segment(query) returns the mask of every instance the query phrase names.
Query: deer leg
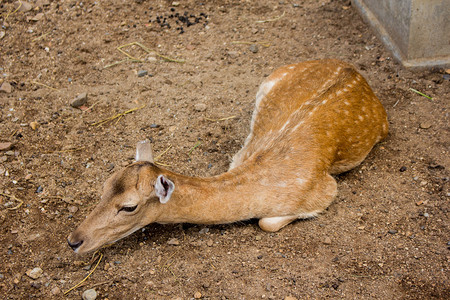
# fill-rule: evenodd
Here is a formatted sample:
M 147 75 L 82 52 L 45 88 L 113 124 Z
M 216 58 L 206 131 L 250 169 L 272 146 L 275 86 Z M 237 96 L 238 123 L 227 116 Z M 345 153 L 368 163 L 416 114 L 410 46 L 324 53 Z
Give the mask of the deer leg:
M 275 232 L 287 225 L 298 218 L 298 216 L 283 216 L 281 217 L 271 217 L 263 218 L 259 220 L 259 225 L 262 230 L 269 232 Z

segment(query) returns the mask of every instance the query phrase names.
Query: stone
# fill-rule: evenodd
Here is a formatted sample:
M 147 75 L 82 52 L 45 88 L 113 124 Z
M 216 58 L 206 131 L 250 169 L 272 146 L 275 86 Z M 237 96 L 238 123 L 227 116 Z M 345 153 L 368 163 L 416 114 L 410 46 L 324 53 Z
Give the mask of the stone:
M 173 238 L 169 240 L 168 240 L 167 244 L 171 245 L 176 246 L 180 245 L 180 243 L 178 239 L 174 238 Z
M 31 278 L 35 280 L 41 277 L 43 273 L 43 271 L 40 267 L 36 267 L 27 271 L 26 270 L 26 275 Z
M 255 44 L 253 44 L 249 46 L 249 50 L 253 53 L 257 53 L 259 50 L 258 46 Z
M 5 81 L 6 82 L 3 82 L 0 88 L 0 92 L 11 93 L 12 91 L 12 87 L 9 83 Z
M 68 211 L 73 214 L 77 212 L 78 211 L 78 207 L 73 205 L 68 207 Z
M 85 291 L 84 291 L 82 295 L 82 299 L 85 300 L 95 300 L 97 297 L 97 291 L 96 293 L 95 289 L 89 289 Z
M 14 5 L 16 10 L 18 7 L 18 11 L 22 12 L 26 12 L 31 10 L 33 9 L 33 5 L 30 3 L 22 1 L 16 1 Z
M 419 125 L 420 128 L 423 129 L 429 129 L 432 125 L 430 122 L 426 121 L 425 122 L 421 122 Z
M 32 123 L 31 121 L 29 125 L 32 130 L 35 130 L 39 128 L 39 123 L 34 121 Z
M 292 296 L 287 296 L 283 299 L 286 300 L 298 300 L 298 299 Z
M 137 72 L 137 76 L 139 77 L 143 77 L 147 75 L 148 73 L 148 71 L 146 70 L 140 70 Z
M 195 103 L 194 109 L 199 112 L 202 112 L 206 110 L 207 108 L 206 104 L 202 103 L 197 103 L 196 105 Z
M 37 14 L 32 18 L 31 19 L 31 20 L 36 22 L 41 20 L 44 16 L 44 15 L 43 13 L 39 13 Z
M 87 94 L 86 92 L 82 92 L 84 93 L 79 94 L 71 103 L 70 105 L 75 108 L 78 108 L 87 103 Z
M 330 245 L 332 241 L 331 240 L 329 237 L 325 237 L 324 241 L 322 242 L 326 245 Z
M 0 145 L 0 151 L 6 151 L 11 149 L 13 145 L 13 143 L 9 142 L 1 142 Z
M 194 293 L 194 297 L 195 299 L 199 299 L 203 297 L 202 296 L 201 292 L 198 292 L 198 291 Z
M 389 230 L 388 233 L 391 234 L 396 234 L 397 232 L 397 230 Z
M 51 294 L 53 295 L 57 295 L 61 292 L 59 287 L 55 287 L 51 289 Z

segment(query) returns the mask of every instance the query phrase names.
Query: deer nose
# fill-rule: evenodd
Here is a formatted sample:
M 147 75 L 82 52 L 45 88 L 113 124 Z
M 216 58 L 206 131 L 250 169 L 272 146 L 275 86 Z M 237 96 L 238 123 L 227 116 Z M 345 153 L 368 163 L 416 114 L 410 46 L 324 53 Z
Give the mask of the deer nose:
M 83 244 L 83 240 L 73 243 L 72 244 L 70 240 L 68 240 L 68 243 L 71 248 L 75 251 Z

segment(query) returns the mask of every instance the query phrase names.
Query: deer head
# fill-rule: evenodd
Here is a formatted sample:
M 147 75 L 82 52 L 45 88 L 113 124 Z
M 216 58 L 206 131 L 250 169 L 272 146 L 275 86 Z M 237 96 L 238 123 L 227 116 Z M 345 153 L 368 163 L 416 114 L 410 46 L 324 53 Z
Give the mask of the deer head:
M 112 175 L 105 183 L 102 196 L 98 205 L 88 216 L 75 231 L 68 236 L 68 244 L 76 253 L 81 254 L 98 249 L 105 244 L 112 243 L 127 236 L 150 223 L 154 222 L 161 213 L 161 206 L 168 202 L 175 188 L 174 184 L 162 170 L 154 165 L 150 141 L 144 141 L 137 144 L 136 162 Z

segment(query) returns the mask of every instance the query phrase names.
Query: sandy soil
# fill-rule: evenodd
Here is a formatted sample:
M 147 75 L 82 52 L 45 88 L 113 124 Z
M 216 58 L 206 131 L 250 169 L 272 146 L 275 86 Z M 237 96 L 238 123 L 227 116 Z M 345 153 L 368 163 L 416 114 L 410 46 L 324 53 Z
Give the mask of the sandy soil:
M 99 299 L 303 299 L 442 299 L 450 294 L 449 271 L 449 105 L 450 82 L 444 70 L 407 71 L 394 61 L 347 0 L 275 1 L 181 1 L 177 7 L 170 1 L 59 1 L 39 0 L 16 11 L 13 1 L 1 1 L 0 58 L 0 142 L 13 142 L 12 148 L 0 150 L 0 293 L 4 299 L 80 299 L 84 290 L 95 288 Z M 318 218 L 296 222 L 276 233 L 263 233 L 253 220 L 234 224 L 214 226 L 184 225 L 151 225 L 105 249 L 98 267 L 81 287 L 63 295 L 93 269 L 100 256 L 76 256 L 67 245 L 66 237 L 98 203 L 103 183 L 111 173 L 132 162 L 135 142 L 151 138 L 157 155 L 172 146 L 160 159 L 170 169 L 187 175 L 210 176 L 226 171 L 233 155 L 239 150 L 248 132 L 257 87 L 275 68 L 290 63 L 328 57 L 338 58 L 351 63 L 364 75 L 387 110 L 390 122 L 390 136 L 376 147 L 360 167 L 338 177 L 338 196 L 328 210 Z M 135 41 L 170 58 L 183 59 L 185 63 L 170 62 L 135 45 L 122 48 L 142 62 L 124 61 L 127 57 L 116 48 Z M 88 101 L 82 109 L 70 107 L 70 103 L 84 91 Z M 100 126 L 92 126 L 97 122 L 132 109 L 137 110 Z M 176 23 L 175 13 L 184 16 L 185 11 L 190 18 Z M 431 100 L 412 92 L 410 87 L 432 96 Z M 41 267 L 42 274 L 30 271 Z

